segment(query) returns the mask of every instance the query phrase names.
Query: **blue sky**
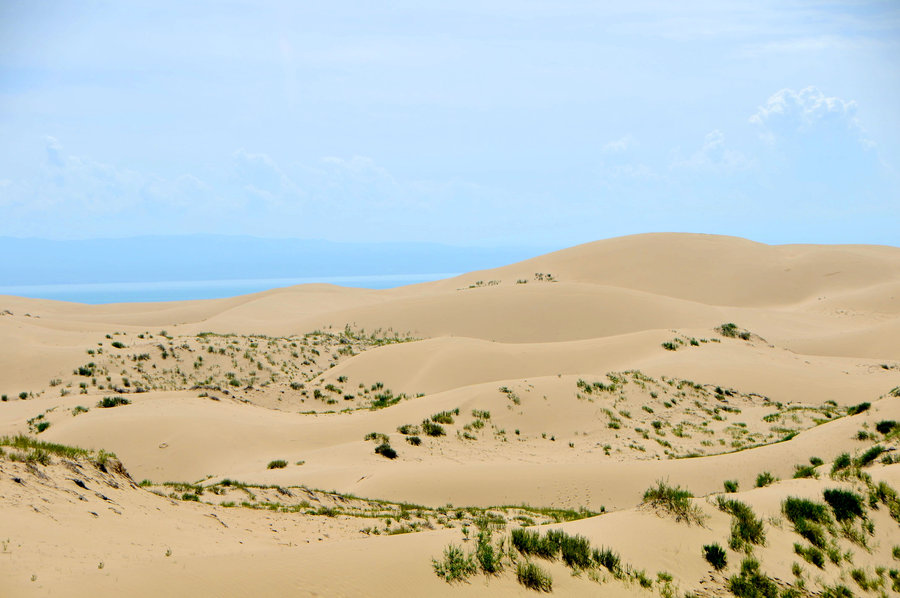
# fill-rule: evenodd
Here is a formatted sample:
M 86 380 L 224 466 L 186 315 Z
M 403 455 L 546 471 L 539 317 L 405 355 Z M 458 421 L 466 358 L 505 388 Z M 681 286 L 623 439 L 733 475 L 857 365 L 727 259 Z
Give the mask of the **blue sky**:
M 670 2 L 490 1 L 441 3 L 285 2 L 42 2 L 3 0 L 0 14 L 0 235 L 62 239 L 200 233 L 379 241 L 415 240 L 464 244 L 566 246 L 601 238 L 647 231 L 716 232 L 768 242 L 900 243 L 900 2 Z

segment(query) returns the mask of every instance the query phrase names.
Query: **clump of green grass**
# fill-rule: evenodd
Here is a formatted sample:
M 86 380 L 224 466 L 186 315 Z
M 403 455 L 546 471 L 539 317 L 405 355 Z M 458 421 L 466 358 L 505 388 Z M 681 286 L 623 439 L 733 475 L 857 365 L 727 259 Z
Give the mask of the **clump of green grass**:
M 759 474 L 756 479 L 756 487 L 761 488 L 770 485 L 779 479 L 772 475 L 768 470 Z
M 795 465 L 795 471 L 792 477 L 796 479 L 801 478 L 817 478 L 818 476 L 815 466 L 811 465 L 801 464 Z
M 730 493 L 734 493 L 738 491 L 739 486 L 739 482 L 736 480 L 724 480 L 723 485 L 724 491 Z
M 550 593 L 552 590 L 552 577 L 539 566 L 531 561 L 525 560 L 517 563 L 516 575 L 518 582 L 527 588 Z
M 407 435 L 406 440 L 410 445 L 415 446 L 420 446 L 422 442 L 420 437 L 418 436 L 408 436 Z
M 465 554 L 462 549 L 454 545 L 448 545 L 443 552 L 443 558 L 439 561 L 435 559 L 432 560 L 434 570 L 437 575 L 449 583 L 465 581 L 469 577 L 477 572 L 477 567 L 472 555 Z
M 532 555 L 547 559 L 555 558 L 558 547 L 546 536 L 542 536 L 539 532 L 523 528 L 517 528 L 512 530 L 511 535 L 511 542 L 514 548 L 524 555 Z
M 657 485 L 645 491 L 642 502 L 675 515 L 676 521 L 684 521 L 688 523 L 695 523 L 702 524 L 705 518 L 702 510 L 691 502 L 693 495 L 690 491 L 679 486 L 672 487 L 662 480 L 658 480 Z
M 856 461 L 857 467 L 864 467 L 872 462 L 887 450 L 882 445 L 876 445 L 871 447 L 858 457 Z
M 743 550 L 748 551 L 754 545 L 761 545 L 765 543 L 765 533 L 763 521 L 757 517 L 750 506 L 740 501 L 719 496 L 716 501 L 719 509 L 732 515 L 732 524 L 729 545 L 733 550 Z
M 900 426 L 897 421 L 893 420 L 883 420 L 876 423 L 876 431 L 881 434 L 885 435 L 890 433 L 896 429 Z
M 715 331 L 719 332 L 722 336 L 729 338 L 739 338 L 746 341 L 749 341 L 751 337 L 749 331 L 742 330 L 735 324 L 731 322 L 727 322 L 717 327 Z
M 726 552 L 719 544 L 714 543 L 702 546 L 703 550 L 704 558 L 712 565 L 714 569 L 718 571 L 724 569 L 727 564 L 727 556 Z
M 862 517 L 865 513 L 865 504 L 862 496 L 851 491 L 842 489 L 826 489 L 823 493 L 823 498 L 831 507 L 838 522 L 851 521 L 857 517 Z
M 284 468 L 288 465 L 286 460 L 277 459 L 279 460 L 273 460 L 268 463 L 267 469 L 279 469 Z
M 789 497 L 782 503 L 782 511 L 787 519 L 792 523 L 796 524 L 799 520 L 807 520 L 821 524 L 827 524 L 831 522 L 831 517 L 825 504 L 802 498 L 793 497 Z
M 838 472 L 851 466 L 852 464 L 852 459 L 849 453 L 845 452 L 836 457 L 832 465 L 832 469 L 831 471 L 832 475 Z
M 447 424 L 449 425 L 454 423 L 454 419 L 453 416 L 459 414 L 459 408 L 451 411 L 442 411 L 431 416 L 431 421 L 437 424 Z
M 795 553 L 802 557 L 806 561 L 821 569 L 824 568 L 825 560 L 825 556 L 822 550 L 814 546 L 805 547 L 798 543 L 794 543 L 794 549 Z
M 396 459 L 398 455 L 395 449 L 393 449 L 389 443 L 383 442 L 377 446 L 374 450 L 375 453 L 383 456 L 389 459 Z
M 847 414 L 851 416 L 865 412 L 869 410 L 871 406 L 871 402 L 862 402 L 847 409 Z
M 98 402 L 96 406 L 100 408 L 110 408 L 125 405 L 131 404 L 131 400 L 124 397 L 118 396 L 113 397 L 103 397 L 101 401 Z
M 742 560 L 740 574 L 732 576 L 729 580 L 728 586 L 731 592 L 738 598 L 778 598 L 778 587 L 769 577 L 762 572 L 758 561 L 749 557 Z
M 422 422 L 421 426 L 422 430 L 426 435 L 434 437 L 444 436 L 446 433 L 444 428 L 439 423 L 435 423 L 430 421 L 426 419 Z

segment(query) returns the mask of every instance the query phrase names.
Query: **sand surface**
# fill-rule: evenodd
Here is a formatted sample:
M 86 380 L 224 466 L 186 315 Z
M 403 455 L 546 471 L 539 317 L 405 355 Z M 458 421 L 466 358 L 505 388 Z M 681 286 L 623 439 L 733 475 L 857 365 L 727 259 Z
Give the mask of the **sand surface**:
M 449 543 L 474 551 L 476 520 L 488 513 L 495 519 L 495 542 L 523 523 L 585 536 L 594 547 L 609 547 L 652 582 L 644 589 L 635 575 L 617 578 L 601 567 L 574 573 L 559 560 L 533 559 L 553 576 L 553 594 L 565 596 L 728 595 L 728 577 L 738 574 L 743 553 L 727 547 L 733 517 L 716 507 L 725 479 L 739 482 L 735 495 L 764 520 L 767 541 L 749 550 L 778 585 L 809 594 L 839 583 L 864 595 L 853 569 L 862 570 L 892 593 L 893 546 L 900 545 L 900 520 L 892 517 L 889 499 L 857 522 L 863 541 L 835 524 L 829 546 L 848 557 L 816 567 L 794 552 L 793 544 L 806 542 L 785 518 L 781 502 L 790 495 L 822 500 L 823 489 L 839 487 L 866 495 L 881 482 L 900 488 L 900 464 L 893 464 L 899 434 L 877 432 L 878 423 L 900 418 L 900 249 L 886 246 L 769 246 L 737 238 L 687 234 L 649 234 L 599 241 L 496 269 L 397 289 L 371 290 L 309 284 L 220 300 L 140 304 L 88 305 L 0 296 L 0 433 L 95 450 L 94 456 L 51 457 L 45 465 L 7 446 L 0 461 L 0 596 L 306 595 L 311 596 L 527 596 L 509 561 L 502 573 L 448 585 L 431 565 Z M 645 491 L 659 480 L 690 489 L 704 521 L 690 525 L 642 501 Z M 872 461 L 831 475 L 833 461 L 844 452 L 856 459 L 875 445 L 887 450 Z M 727 548 L 729 565 L 719 573 L 703 558 L 701 546 L 715 542 Z M 103 471 L 92 462 L 100 450 L 114 453 L 125 469 Z M 791 479 L 812 456 L 823 461 L 810 478 Z M 390 460 L 373 450 L 386 438 L 398 457 Z M 441 436 L 427 434 L 434 415 L 443 412 Z M 104 397 L 122 397 L 128 404 L 99 408 Z M 762 471 L 782 480 L 755 489 Z M 724 323 L 735 323 L 735 336 L 722 333 Z M 802 570 L 799 588 L 792 563 Z

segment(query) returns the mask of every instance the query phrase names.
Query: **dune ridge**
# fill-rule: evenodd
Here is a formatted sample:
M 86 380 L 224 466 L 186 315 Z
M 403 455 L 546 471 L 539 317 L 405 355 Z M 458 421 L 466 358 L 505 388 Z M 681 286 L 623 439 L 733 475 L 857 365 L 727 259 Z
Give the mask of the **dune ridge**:
M 446 584 L 431 567 L 448 543 L 474 550 L 476 527 L 493 520 L 495 539 L 517 528 L 566 531 L 617 551 L 634 569 L 625 577 L 593 564 L 574 577 L 560 560 L 532 559 L 551 574 L 556 595 L 725 595 L 747 552 L 728 547 L 732 518 L 718 506 L 720 496 L 738 497 L 762 517 L 768 541 L 749 550 L 778 587 L 807 595 L 843 584 L 862 594 L 857 568 L 891 591 L 892 546 L 900 544 L 900 509 L 878 484 L 900 485 L 900 424 L 900 379 L 900 248 L 881 246 L 766 245 L 739 238 L 690 234 L 645 234 L 590 243 L 491 270 L 389 290 L 347 289 L 330 285 L 304 285 L 227 299 L 151 304 L 86 305 L 0 296 L 0 435 L 8 438 L 0 459 L 1 594 L 19 596 L 190 593 L 204 595 L 273 594 L 375 596 L 416 588 L 416 595 L 527 595 L 509 559 L 498 576 L 473 575 L 466 584 Z M 852 531 L 832 522 L 824 548 L 851 555 L 816 566 L 793 549 L 807 545 L 781 509 L 789 495 L 821 500 L 823 490 L 836 487 L 874 497 Z M 644 500 L 644 492 L 660 480 L 689 489 L 705 523 L 690 526 Z M 95 451 L 73 457 L 13 446 L 17 435 Z M 720 572 L 703 558 L 701 546 L 715 541 L 725 547 L 729 565 Z M 99 451 L 113 451 L 124 466 L 118 473 L 97 469 Z M 765 471 L 781 481 L 753 488 Z M 739 491 L 724 493 L 725 480 L 736 481 Z M 52 564 L 45 555 L 64 547 Z

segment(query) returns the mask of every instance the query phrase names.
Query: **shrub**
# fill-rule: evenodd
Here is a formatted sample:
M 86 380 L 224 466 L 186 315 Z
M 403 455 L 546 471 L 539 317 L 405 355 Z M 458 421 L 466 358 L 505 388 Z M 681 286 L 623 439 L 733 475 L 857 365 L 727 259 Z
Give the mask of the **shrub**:
M 747 558 L 742 561 L 740 574 L 733 576 L 729 579 L 729 588 L 733 594 L 739 598 L 777 598 L 778 594 L 778 587 L 768 576 L 761 572 L 758 561 L 751 558 Z
M 406 436 L 406 441 L 410 444 L 414 446 L 419 446 L 422 442 L 420 437 L 418 436 Z
M 432 421 L 438 424 L 453 424 L 454 422 L 453 416 L 455 412 L 447 411 L 443 411 L 438 413 L 431 416 Z M 458 415 L 458 408 L 456 412 Z
M 833 510 L 835 517 L 839 522 L 851 520 L 864 515 L 864 508 L 863 497 L 851 491 L 840 489 L 828 489 L 823 492 L 823 497 Z
M 873 461 L 879 456 L 887 450 L 880 445 L 875 445 L 866 450 L 857 460 L 857 465 L 860 467 L 866 466 Z
M 734 493 L 738 491 L 739 486 L 739 482 L 736 480 L 725 480 L 723 483 L 724 491 L 730 493 Z
M 689 490 L 683 489 L 679 486 L 672 487 L 660 479 L 655 486 L 644 492 L 643 503 L 660 508 L 675 515 L 677 521 L 702 523 L 704 517 L 701 510 L 691 502 L 692 494 Z
M 274 460 L 269 462 L 266 469 L 279 469 L 287 467 L 287 460 Z
M 832 468 L 832 474 L 833 474 L 852 465 L 852 460 L 849 454 L 845 452 L 836 457 L 833 463 Z
M 374 449 L 374 452 L 383 456 L 389 459 L 394 459 L 398 456 L 396 451 L 391 447 L 389 443 L 383 442 Z
M 580 535 L 570 536 L 563 534 L 559 541 L 561 557 L 564 563 L 572 569 L 587 569 L 591 567 L 592 560 L 590 543 L 588 539 Z
M 436 574 L 447 582 L 450 583 L 458 581 L 463 581 L 478 571 L 472 555 L 465 555 L 461 548 L 453 545 L 448 545 L 443 552 L 443 559 L 440 561 L 433 559 L 433 567 Z
M 732 549 L 737 550 L 747 549 L 752 545 L 762 545 L 765 541 L 764 521 L 756 517 L 751 507 L 740 501 L 732 499 L 725 499 L 720 496 L 717 500 L 717 505 L 719 509 L 732 515 L 733 519 L 729 544 Z
M 41 433 L 43 432 L 51 426 L 50 422 L 44 421 L 40 421 L 35 426 L 37 433 Z
M 671 342 L 663 342 L 661 345 L 663 348 L 669 351 L 675 351 L 677 350 L 677 346 L 675 343 Z
M 404 435 L 414 435 L 419 433 L 420 431 L 418 426 L 407 424 L 405 424 L 398 427 L 397 430 L 400 433 Z
M 799 520 L 808 520 L 816 523 L 827 524 L 831 522 L 831 517 L 825 504 L 801 498 L 789 497 L 782 503 L 782 510 L 787 519 L 792 523 L 796 524 Z
M 800 464 L 795 466 L 795 470 L 793 478 L 814 478 L 818 477 L 815 467 L 816 466 Z
M 715 543 L 714 544 L 704 545 L 703 548 L 704 557 L 713 567 L 717 571 L 722 570 L 727 564 L 727 556 L 725 551 L 719 544 Z
M 871 402 L 863 402 L 856 405 L 852 406 L 847 409 L 847 414 L 851 416 L 862 413 L 869 410 L 871 406 Z
M 817 467 L 823 464 L 824 462 L 821 458 L 814 456 L 813 456 L 808 459 L 810 463 L 813 467 Z
M 125 344 L 120 341 L 115 341 L 111 343 L 111 346 L 118 349 L 122 349 L 125 348 Z
M 129 399 L 119 396 L 114 397 L 103 397 L 102 400 L 97 403 L 97 407 L 104 408 L 110 408 L 122 405 L 127 405 L 132 403 Z
M 426 419 L 421 423 L 422 430 L 426 435 L 434 437 L 442 436 L 446 434 L 445 429 L 440 424 L 432 422 Z
M 882 434 L 888 434 L 898 427 L 898 423 L 893 420 L 881 420 L 876 425 L 876 431 Z
M 822 598 L 854 598 L 852 591 L 844 585 L 836 585 L 833 587 L 825 586 L 823 587 Z
M 517 565 L 516 575 L 518 582 L 527 588 L 545 592 L 552 592 L 552 579 L 549 573 L 545 572 L 536 564 L 530 561 L 520 561 Z
M 804 547 L 798 543 L 794 543 L 794 551 L 805 560 L 819 568 L 824 568 L 825 560 L 823 551 L 814 546 Z
M 716 330 L 723 336 L 730 338 L 736 338 L 739 329 L 736 324 L 729 322 L 730 323 L 725 323 L 717 327 Z
M 795 530 L 799 535 L 807 540 L 814 546 L 821 549 L 825 548 L 826 544 L 825 530 L 819 525 L 806 519 L 799 519 L 794 525 Z
M 20 400 L 24 400 L 27 399 L 28 395 L 29 394 L 25 391 L 21 391 L 18 396 Z
M 521 553 L 525 555 L 534 555 L 542 558 L 551 559 L 555 558 L 558 551 L 558 546 L 551 540 L 546 537 L 542 537 L 539 532 L 530 530 L 523 528 L 518 528 L 511 531 L 511 540 L 514 547 Z
M 610 549 L 605 547 L 600 549 L 594 549 L 592 554 L 595 563 L 604 567 L 612 573 L 614 577 L 621 577 L 621 559 L 619 555 Z
M 772 484 L 777 481 L 777 478 L 767 471 L 761 473 L 757 476 L 756 483 L 756 488 L 761 488 Z
M 495 549 L 491 542 L 491 538 L 492 534 L 489 527 L 485 526 L 480 528 L 478 533 L 475 557 L 478 562 L 481 569 L 485 574 L 491 575 L 499 573 L 502 569 L 502 551 Z

